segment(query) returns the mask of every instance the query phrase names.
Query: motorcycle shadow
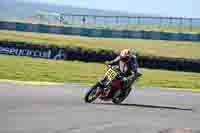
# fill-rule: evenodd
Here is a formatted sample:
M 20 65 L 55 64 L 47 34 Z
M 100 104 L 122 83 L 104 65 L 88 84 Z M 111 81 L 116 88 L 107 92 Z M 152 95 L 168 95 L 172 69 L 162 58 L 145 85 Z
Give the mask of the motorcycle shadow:
M 101 105 L 105 105 L 116 106 L 120 106 L 133 107 L 148 108 L 161 109 L 176 110 L 189 111 L 193 111 L 193 109 L 191 108 L 184 108 L 178 107 L 168 106 L 164 106 L 152 105 L 138 104 L 134 104 L 124 103 L 120 104 L 106 103 L 94 103 L 92 104 Z

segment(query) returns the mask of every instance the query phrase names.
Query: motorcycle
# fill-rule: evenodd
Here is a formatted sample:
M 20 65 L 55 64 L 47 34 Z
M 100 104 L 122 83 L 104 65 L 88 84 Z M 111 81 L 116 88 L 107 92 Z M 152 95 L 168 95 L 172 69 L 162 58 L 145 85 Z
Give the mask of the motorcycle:
M 122 83 L 123 85 L 122 77 L 123 77 L 121 73 L 118 69 L 114 67 L 110 67 L 105 74 L 105 80 L 101 81 L 103 82 L 97 81 L 96 84 L 91 87 L 86 94 L 84 99 L 86 103 L 90 103 L 94 102 L 97 98 L 103 101 L 111 101 L 115 104 L 119 104 L 123 102 L 128 96 L 132 89 L 131 87 L 126 89 L 126 94 L 122 94 Z

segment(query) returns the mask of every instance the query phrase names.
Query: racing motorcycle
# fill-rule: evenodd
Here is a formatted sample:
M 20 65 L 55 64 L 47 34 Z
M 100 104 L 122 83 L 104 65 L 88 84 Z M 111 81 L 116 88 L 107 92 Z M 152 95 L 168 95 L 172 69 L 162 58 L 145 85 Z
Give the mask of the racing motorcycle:
M 84 99 L 86 103 L 91 103 L 97 99 L 97 98 L 103 101 L 111 101 L 115 104 L 119 104 L 123 102 L 128 96 L 132 89 L 131 87 L 126 89 L 126 93 L 124 94 L 122 94 L 122 83 L 123 83 L 122 79 L 123 77 L 121 72 L 115 67 L 109 67 L 106 73 L 105 74 L 105 80 L 101 81 L 103 82 L 97 81 L 96 84 L 91 87 L 87 92 Z

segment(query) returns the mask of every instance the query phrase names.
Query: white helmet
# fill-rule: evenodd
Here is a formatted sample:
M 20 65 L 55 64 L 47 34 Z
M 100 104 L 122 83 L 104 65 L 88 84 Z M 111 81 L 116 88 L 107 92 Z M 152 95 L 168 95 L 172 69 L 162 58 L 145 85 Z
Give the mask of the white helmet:
M 126 64 L 128 61 L 130 53 L 129 49 L 125 49 L 120 52 L 120 57 L 121 61 L 125 62 Z

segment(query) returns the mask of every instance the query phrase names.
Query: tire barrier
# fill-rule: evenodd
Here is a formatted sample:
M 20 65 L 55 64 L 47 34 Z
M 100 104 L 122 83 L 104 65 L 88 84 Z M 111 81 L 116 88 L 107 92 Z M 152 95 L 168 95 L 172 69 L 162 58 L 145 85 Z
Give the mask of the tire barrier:
M 4 54 L 20 56 L 27 56 L 35 58 L 55 59 L 56 60 L 77 60 L 87 62 L 93 62 L 104 63 L 105 61 L 114 59 L 118 54 L 118 52 L 116 51 L 106 50 L 102 49 L 98 50 L 87 49 L 79 47 L 65 47 L 55 46 L 39 45 L 21 42 L 17 42 L 1 41 L 0 44 L 0 54 Z M 177 71 L 196 72 L 200 72 L 200 59 L 193 59 L 175 58 L 165 57 L 138 55 L 138 60 L 140 67 L 147 68 L 156 69 L 173 70 Z

